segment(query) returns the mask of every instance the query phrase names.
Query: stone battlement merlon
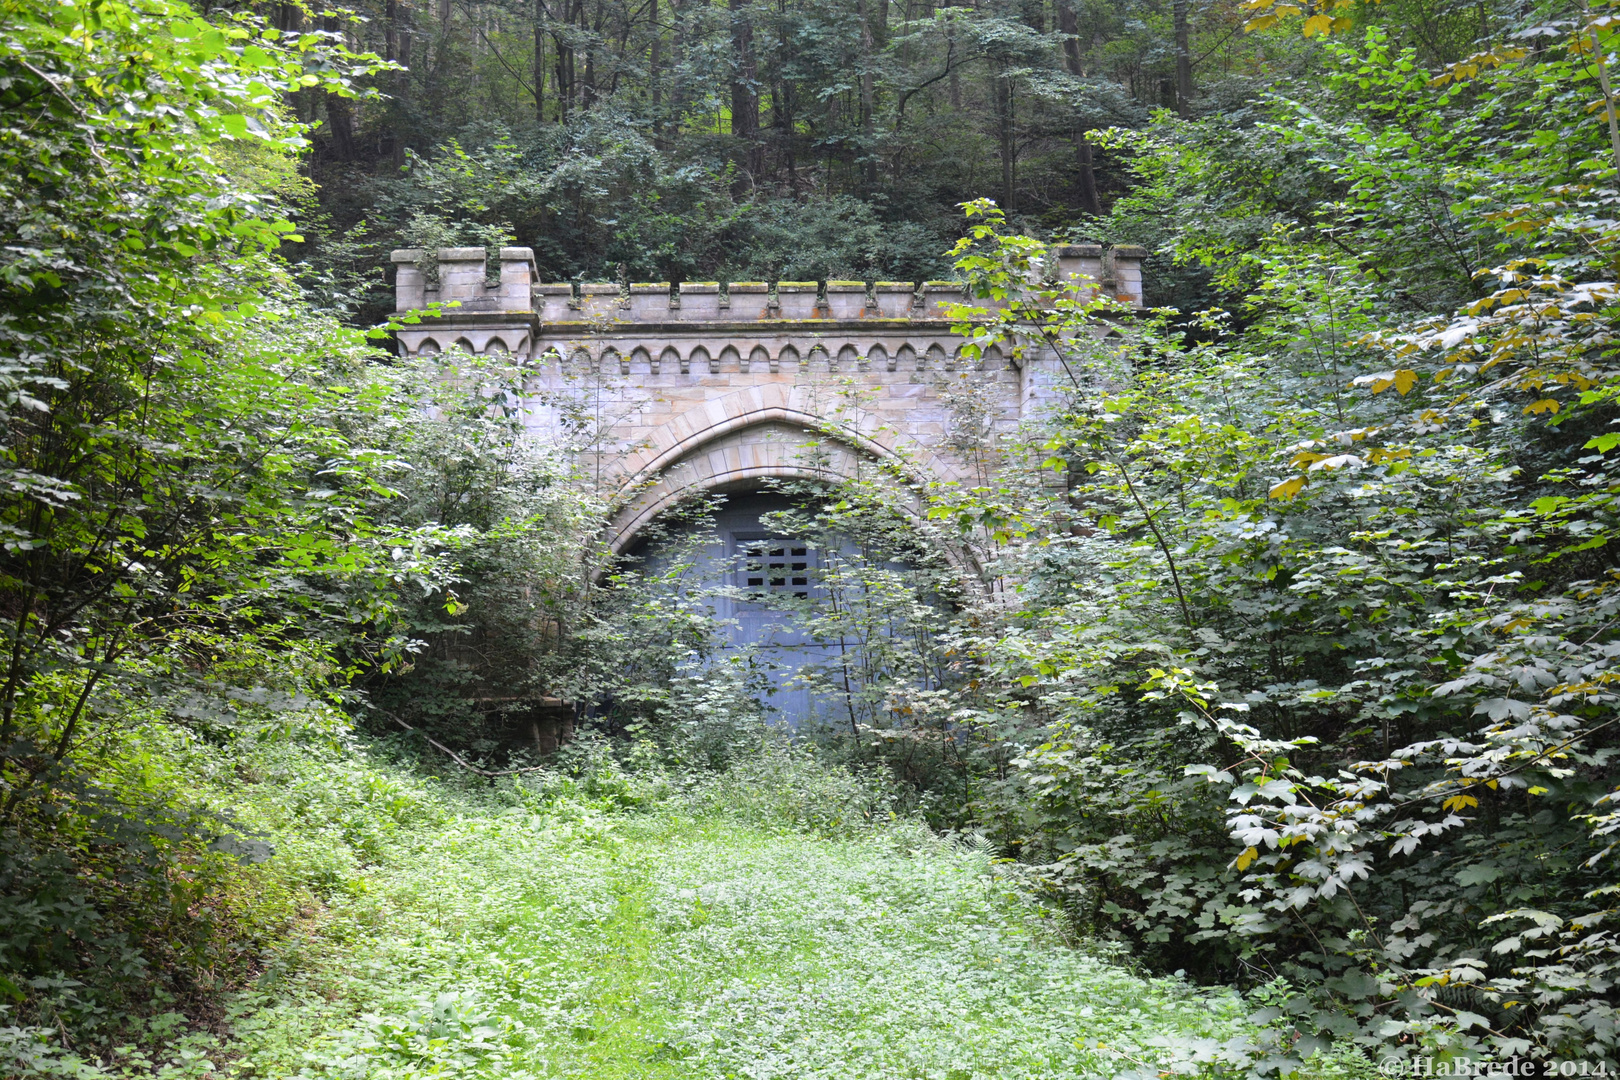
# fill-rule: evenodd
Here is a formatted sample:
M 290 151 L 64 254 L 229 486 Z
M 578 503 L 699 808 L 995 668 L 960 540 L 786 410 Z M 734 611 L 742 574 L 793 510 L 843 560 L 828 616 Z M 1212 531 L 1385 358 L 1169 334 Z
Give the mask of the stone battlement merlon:
M 600 321 L 667 324 L 759 322 L 763 321 L 946 320 L 949 305 L 966 301 L 962 283 L 829 280 L 825 282 L 777 281 L 650 283 L 540 283 L 532 248 L 499 248 L 499 277 L 490 281 L 485 248 L 439 248 L 431 262 L 437 266 L 437 282 L 430 283 L 421 266 L 428 261 L 422 249 L 396 249 L 396 310 L 403 312 L 454 303 L 443 315 L 459 318 L 518 314 L 548 325 Z M 1123 245 L 1106 250 L 1097 245 L 1053 245 L 1046 265 L 1047 280 L 1083 282 L 1082 289 L 1092 296 L 1099 291 L 1138 308 L 1142 306 L 1141 262 L 1147 251 Z

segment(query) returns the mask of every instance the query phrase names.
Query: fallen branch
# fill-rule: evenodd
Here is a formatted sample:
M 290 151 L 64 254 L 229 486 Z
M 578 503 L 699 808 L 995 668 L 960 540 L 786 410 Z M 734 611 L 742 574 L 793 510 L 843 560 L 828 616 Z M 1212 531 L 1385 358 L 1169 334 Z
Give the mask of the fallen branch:
M 382 714 L 406 731 L 420 735 L 424 739 L 432 746 L 447 755 L 461 767 L 482 777 L 493 779 L 501 777 L 541 771 L 549 767 L 542 765 L 508 770 L 490 771 L 479 768 L 469 763 L 453 750 L 391 714 Z

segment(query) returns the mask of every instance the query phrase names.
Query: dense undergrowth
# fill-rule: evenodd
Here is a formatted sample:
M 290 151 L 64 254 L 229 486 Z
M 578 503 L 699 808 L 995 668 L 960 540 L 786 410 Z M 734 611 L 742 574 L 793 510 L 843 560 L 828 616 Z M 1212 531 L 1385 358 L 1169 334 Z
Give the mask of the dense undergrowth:
M 1045 1077 L 1129 1073 L 1243 1060 L 1265 1039 L 1245 1018 L 1253 1008 L 1231 993 L 1203 993 L 1176 979 L 1150 979 L 1071 941 L 1063 919 L 993 868 L 993 847 L 979 839 L 948 840 L 887 809 L 893 793 L 770 736 L 739 752 L 726 772 L 668 771 L 654 752 L 621 763 L 596 739 L 571 748 L 554 768 L 490 786 L 455 770 L 443 778 L 402 748 L 343 742 L 165 746 L 165 759 L 187 770 L 197 804 L 228 812 L 275 857 L 241 862 L 219 879 L 214 916 L 255 959 L 197 999 L 152 1016 L 119 1047 L 94 1056 L 64 1045 L 61 1031 L 88 1032 L 87 1003 L 64 983 L 40 998 L 34 1024 L 5 1028 L 0 1060 L 9 1075 L 92 1078 L 134 1075 L 357 1078 L 474 1077 Z M 1354 1058 L 1315 1061 L 1313 1074 L 1355 1074 Z

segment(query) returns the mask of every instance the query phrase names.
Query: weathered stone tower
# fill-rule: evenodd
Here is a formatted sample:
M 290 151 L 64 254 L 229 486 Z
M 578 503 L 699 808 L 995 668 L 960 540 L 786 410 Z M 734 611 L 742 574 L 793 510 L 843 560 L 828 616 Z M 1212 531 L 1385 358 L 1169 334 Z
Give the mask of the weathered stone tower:
M 1036 358 L 1017 363 L 992 350 L 971 365 L 961 355 L 962 338 L 952 333 L 945 307 L 964 298 L 960 284 L 945 282 L 710 282 L 570 285 L 540 283 L 530 248 L 500 248 L 498 277 L 491 281 L 484 248 L 447 248 L 436 252 L 437 282 L 426 280 L 420 250 L 395 251 L 397 310 L 407 313 L 437 302 L 443 312 L 397 332 L 399 347 L 410 356 L 459 347 L 475 354 L 501 350 L 531 362 L 526 413 L 531 428 L 576 446 L 615 501 L 607 535 L 615 551 L 624 551 L 659 513 L 695 493 L 752 491 L 769 478 L 841 479 L 874 462 L 908 483 L 981 482 L 984 462 L 977 450 L 1051 401 L 1055 360 Z M 1126 303 L 1141 306 L 1141 249 L 1072 245 L 1052 249 L 1055 276 L 1085 294 L 1099 288 Z

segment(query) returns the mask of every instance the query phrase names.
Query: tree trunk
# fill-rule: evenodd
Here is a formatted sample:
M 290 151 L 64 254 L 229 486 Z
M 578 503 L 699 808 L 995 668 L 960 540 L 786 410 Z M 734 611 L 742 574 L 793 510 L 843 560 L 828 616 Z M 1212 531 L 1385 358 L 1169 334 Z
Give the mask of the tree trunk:
M 759 138 L 759 102 L 757 90 L 757 67 L 752 48 L 752 26 L 748 8 L 749 0 L 730 0 L 732 22 L 733 76 L 731 83 L 731 130 L 741 145 L 743 168 L 749 185 L 753 184 L 763 170 L 763 156 Z
M 331 131 L 333 157 L 344 162 L 355 160 L 353 107 L 350 100 L 334 93 L 328 93 L 325 100 L 328 124 Z M 330 33 L 337 33 L 343 28 L 337 17 L 323 18 L 323 28 Z
M 1093 163 L 1093 155 L 1087 129 L 1080 123 L 1075 130 L 1077 184 L 1082 210 L 1094 216 L 1100 216 L 1101 210 Z M 1057 19 L 1060 32 L 1063 36 L 1065 62 L 1070 74 L 1077 78 L 1084 78 L 1083 59 L 1078 38 L 1079 30 L 1078 20 L 1072 8 L 1063 0 L 1057 0 Z
M 1087 213 L 1093 216 L 1101 216 L 1102 212 L 1093 163 L 1093 148 L 1089 141 L 1087 129 L 1077 129 L 1075 136 L 1077 179 L 1081 208 Z
M 558 122 L 567 122 L 572 93 L 572 88 L 567 77 L 567 71 L 570 57 L 566 55 L 568 51 L 558 36 L 554 35 L 554 41 L 556 45 L 556 57 L 554 63 L 555 78 L 554 83 L 557 91 L 559 115 Z
M 662 125 L 663 119 L 661 115 L 662 93 L 660 66 L 661 62 L 662 28 L 659 22 L 659 7 L 658 0 L 650 0 L 649 9 L 649 17 L 652 36 L 649 60 L 649 85 L 653 131 L 655 143 L 661 151 L 667 149 L 662 137 Z
M 598 99 L 594 63 L 596 49 L 594 43 L 585 56 L 585 70 L 580 101 L 582 109 L 593 106 Z M 599 0 L 594 6 L 595 17 L 593 25 L 584 18 L 585 11 L 583 1 L 578 5 L 581 17 L 580 25 L 593 31 L 593 41 L 598 40 L 603 20 L 603 11 Z
M 1014 187 L 1015 177 L 1014 158 L 1015 150 L 1012 82 L 1003 65 L 994 78 L 995 105 L 998 132 L 1001 172 L 1001 208 L 1010 214 L 1014 211 Z
M 333 157 L 342 161 L 351 161 L 355 159 L 352 106 L 349 100 L 336 94 L 327 94 L 326 107 L 328 123 L 331 130 L 332 142 L 331 146 Z
M 791 103 L 786 86 L 778 79 L 773 85 L 772 100 L 772 112 L 773 124 L 777 130 L 780 149 L 787 174 L 790 192 L 796 199 L 800 192 L 800 183 L 796 166 L 796 131 L 793 119 Z
M 575 110 L 577 87 L 576 71 L 577 63 L 577 54 L 571 45 L 567 50 L 565 75 L 567 83 L 566 91 L 567 97 L 567 112 L 571 114 Z
M 557 50 L 557 57 L 555 63 L 557 89 L 559 101 L 559 121 L 566 121 L 573 109 L 575 93 L 575 53 L 571 45 L 566 44 L 563 35 L 553 34 L 553 40 Z M 567 0 L 563 0 L 560 9 L 564 28 L 572 26 L 579 16 L 579 4 L 571 6 Z
M 669 0 L 672 25 L 670 67 L 669 117 L 665 132 L 666 141 L 671 144 L 676 137 L 684 106 L 684 97 L 680 74 L 680 69 L 683 59 L 684 36 L 681 5 L 680 0 Z
M 533 62 L 533 74 L 535 105 L 535 116 L 537 124 L 545 124 L 544 89 L 546 73 L 545 68 L 545 38 L 546 9 L 543 0 L 535 0 L 533 38 L 534 53 Z
M 1057 0 L 1057 20 L 1059 32 L 1063 37 L 1063 44 L 1065 63 L 1069 73 L 1077 78 L 1083 77 L 1082 55 L 1078 38 L 1079 28 L 1077 16 L 1065 0 Z
M 409 9 L 407 8 L 407 18 L 403 20 L 397 38 L 398 61 L 406 69 L 394 73 L 395 96 L 402 100 L 410 96 L 411 92 L 412 28 L 412 21 L 408 16 Z M 393 163 L 396 168 L 403 168 L 406 162 L 405 151 L 406 140 L 401 132 L 395 131 L 393 155 Z
M 1176 106 L 1178 114 L 1184 117 L 1189 116 L 1193 91 L 1188 16 L 1189 0 L 1174 0 L 1173 9 L 1176 55 Z
M 869 191 L 877 186 L 877 159 L 874 130 L 875 93 L 873 67 L 874 37 L 868 13 L 868 0 L 858 0 L 857 8 L 861 26 L 859 119 L 862 136 L 860 151 L 862 156 L 861 173 L 864 186 Z

